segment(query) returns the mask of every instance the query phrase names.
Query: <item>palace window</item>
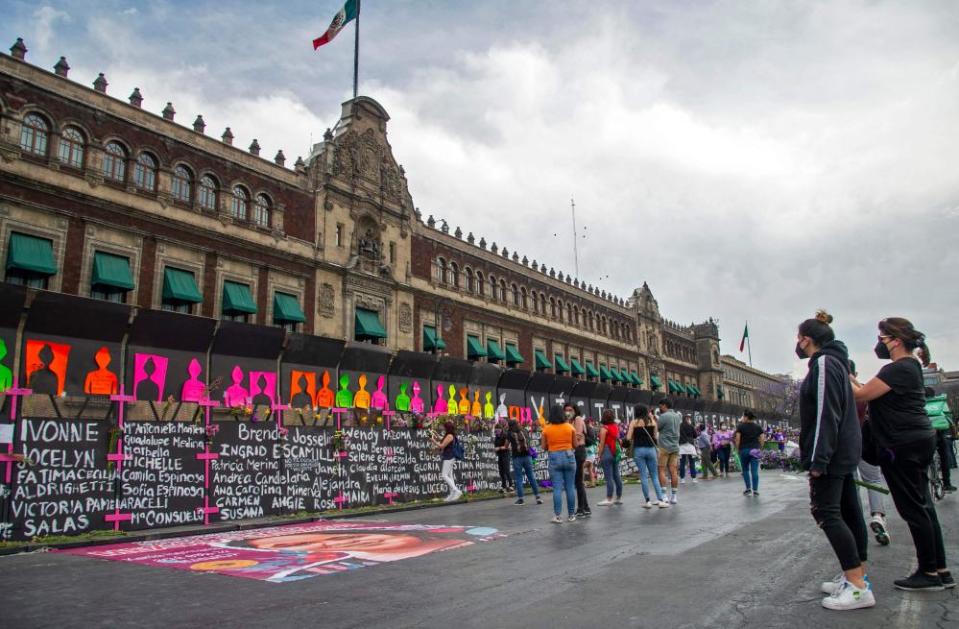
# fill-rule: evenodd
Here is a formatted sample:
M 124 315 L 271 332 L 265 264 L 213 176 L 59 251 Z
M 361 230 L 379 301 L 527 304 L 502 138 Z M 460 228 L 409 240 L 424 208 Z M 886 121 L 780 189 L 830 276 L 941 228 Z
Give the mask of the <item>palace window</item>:
M 63 131 L 60 137 L 58 156 L 60 162 L 68 166 L 79 169 L 83 167 L 85 139 L 82 133 L 76 127 L 67 127 Z
M 201 178 L 198 191 L 199 193 L 198 197 L 199 205 L 204 209 L 213 211 L 217 211 L 217 201 L 218 185 L 216 180 L 211 175 L 206 175 Z
M 177 165 L 174 169 L 172 179 L 172 188 L 171 190 L 174 200 L 188 205 L 192 200 L 193 180 L 193 176 L 190 170 L 186 167 L 182 165 Z
M 235 186 L 233 189 L 233 198 L 231 206 L 231 216 L 236 219 L 243 221 L 247 220 L 249 204 L 249 193 L 241 186 Z
M 254 223 L 259 226 L 264 227 L 269 227 L 270 225 L 271 203 L 269 198 L 263 194 L 257 195 L 254 207 Z
M 138 189 L 151 192 L 155 190 L 156 184 L 157 163 L 155 159 L 147 153 L 140 153 L 136 161 L 134 168 L 134 184 Z
M 21 128 L 20 147 L 25 151 L 34 155 L 41 156 L 45 156 L 47 152 L 49 132 L 49 124 L 40 115 L 31 113 L 24 118 Z
M 105 178 L 116 182 L 124 182 L 125 178 L 127 154 L 123 146 L 116 142 L 108 142 L 105 147 L 104 156 L 102 164 L 102 170 Z

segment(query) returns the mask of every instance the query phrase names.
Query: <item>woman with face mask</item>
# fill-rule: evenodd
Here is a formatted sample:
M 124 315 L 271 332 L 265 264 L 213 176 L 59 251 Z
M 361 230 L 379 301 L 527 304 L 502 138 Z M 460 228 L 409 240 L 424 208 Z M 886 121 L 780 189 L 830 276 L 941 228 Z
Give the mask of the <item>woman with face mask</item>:
M 812 515 L 827 537 L 839 561 L 842 572 L 833 580 L 822 584 L 822 591 L 829 595 L 821 601 L 824 608 L 836 610 L 850 610 L 875 606 L 875 597 L 866 578 L 866 566 L 868 537 L 858 492 L 854 480 L 862 448 L 861 435 L 848 370 L 848 352 L 844 344 L 836 340 L 831 326 L 832 316 L 820 310 L 814 318 L 803 321 L 798 328 L 796 354 L 802 359 L 809 359 L 809 370 L 800 388 L 799 402 L 801 423 L 800 448 L 803 469 L 809 471 L 810 502 Z
M 725 423 L 721 423 L 718 430 L 712 435 L 712 444 L 717 456 L 720 471 L 724 479 L 728 478 L 729 470 L 729 465 L 731 456 L 732 442 L 734 435 L 733 431 L 729 430 Z
M 869 425 L 877 451 L 879 464 L 898 512 L 908 524 L 917 552 L 918 568 L 914 574 L 894 582 L 896 588 L 911 591 L 923 590 L 934 591 L 955 587 L 955 581 L 947 569 L 943 538 L 935 507 L 929 490 L 928 467 L 932 461 L 936 444 L 935 433 L 925 410 L 925 396 L 922 368 L 930 363 L 930 353 L 923 336 L 907 319 L 893 317 L 880 320 L 875 353 L 880 360 L 892 360 L 880 369 L 879 373 L 864 385 L 851 378 L 856 400 L 869 403 Z
M 563 408 L 565 420 L 571 423 L 574 429 L 574 449 L 576 465 L 575 476 L 575 485 L 577 497 L 576 502 L 576 517 L 587 517 L 591 515 L 584 480 L 584 468 L 587 456 L 586 449 L 586 434 L 587 430 L 585 420 L 574 404 L 566 403 Z

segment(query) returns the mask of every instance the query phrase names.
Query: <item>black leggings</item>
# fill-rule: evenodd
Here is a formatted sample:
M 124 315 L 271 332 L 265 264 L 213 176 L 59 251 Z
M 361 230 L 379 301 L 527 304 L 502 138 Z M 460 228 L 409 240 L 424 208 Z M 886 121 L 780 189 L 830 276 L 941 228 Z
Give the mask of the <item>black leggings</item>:
M 727 444 L 718 448 L 716 451 L 720 472 L 728 474 L 730 461 L 731 450 L 731 446 Z
M 897 510 L 909 527 L 916 550 L 920 570 L 930 574 L 946 568 L 946 559 L 943 538 L 934 503 L 931 495 L 928 471 L 936 446 L 936 437 L 929 438 L 893 448 L 894 457 L 883 457 L 879 463 Z
M 512 486 L 512 480 L 510 468 L 510 454 L 508 450 L 497 452 L 498 464 L 498 469 L 501 482 L 501 488 L 506 489 Z
M 863 516 L 857 487 L 854 482 L 853 475 L 851 473 L 844 475 L 825 475 L 809 478 L 810 490 L 811 512 L 815 520 L 826 535 L 839 561 L 843 571 L 854 569 L 867 560 L 867 531 Z
M 577 505 L 576 512 L 586 512 L 590 511 L 584 481 L 584 465 L 586 458 L 586 450 L 585 446 L 578 446 L 575 450 L 576 471 L 575 472 L 575 484 L 577 497 L 576 501 Z
M 948 437 L 949 434 L 947 430 L 936 430 L 936 444 L 940 459 L 940 472 L 943 483 L 947 486 L 951 485 L 950 461 L 949 450 L 951 443 Z

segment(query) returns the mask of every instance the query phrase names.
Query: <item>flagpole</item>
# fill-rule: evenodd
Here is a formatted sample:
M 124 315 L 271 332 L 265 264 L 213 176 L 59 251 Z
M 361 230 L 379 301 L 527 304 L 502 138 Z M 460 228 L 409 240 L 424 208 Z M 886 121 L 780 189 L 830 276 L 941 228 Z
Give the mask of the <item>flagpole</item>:
M 353 99 L 357 99 L 358 89 L 358 66 L 359 44 L 360 23 L 361 5 L 361 0 L 357 0 L 357 10 L 355 30 L 354 64 L 353 85 Z
M 752 367 L 751 348 L 751 341 L 749 336 L 747 333 L 746 339 L 748 351 L 749 363 L 750 367 Z M 748 329 L 748 322 L 747 320 L 746 325 L 747 331 Z

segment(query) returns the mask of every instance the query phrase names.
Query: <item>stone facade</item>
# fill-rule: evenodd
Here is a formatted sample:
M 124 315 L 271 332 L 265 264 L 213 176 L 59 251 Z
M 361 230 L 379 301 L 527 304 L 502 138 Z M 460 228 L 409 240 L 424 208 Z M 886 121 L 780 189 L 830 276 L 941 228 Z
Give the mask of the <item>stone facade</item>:
M 770 374 L 754 368 L 730 355 L 722 355 L 721 362 L 724 400 L 729 403 L 762 411 L 783 411 L 786 400 L 787 389 L 792 379 L 786 374 Z

